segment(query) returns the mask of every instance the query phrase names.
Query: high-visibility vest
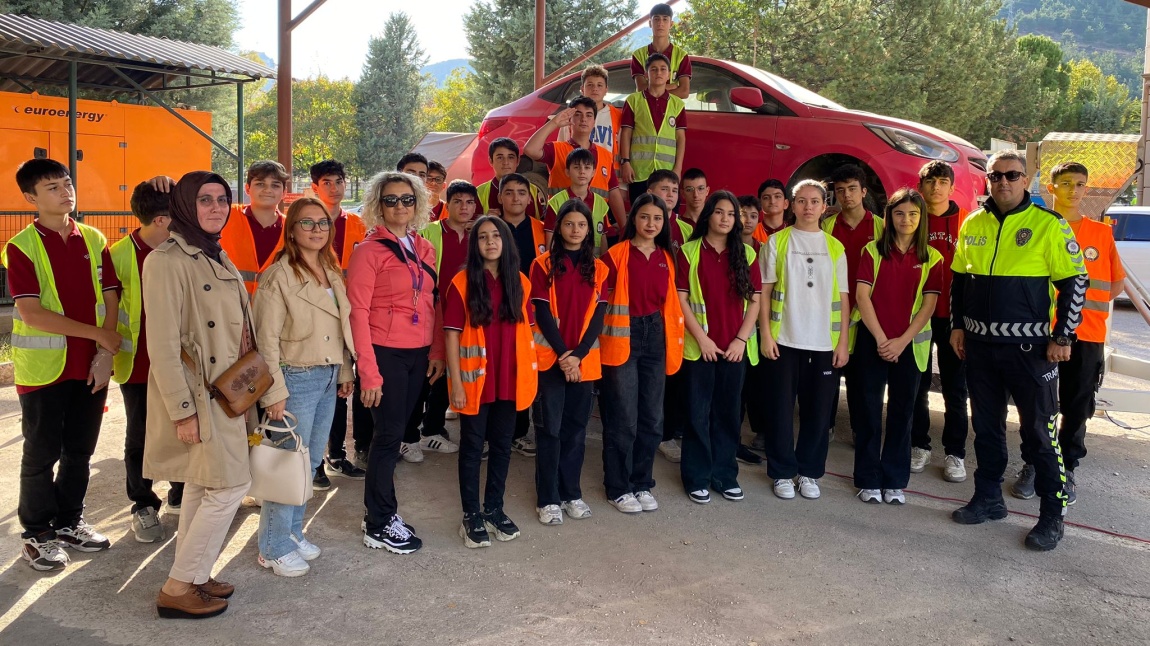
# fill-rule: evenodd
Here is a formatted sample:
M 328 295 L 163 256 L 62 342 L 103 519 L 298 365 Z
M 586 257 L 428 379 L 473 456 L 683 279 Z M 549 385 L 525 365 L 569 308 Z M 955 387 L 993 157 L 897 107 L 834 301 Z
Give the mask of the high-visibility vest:
M 596 258 L 595 263 L 596 270 L 594 290 L 581 329 L 580 337 L 585 334 L 594 316 L 595 309 L 603 293 L 604 286 L 609 270 L 603 262 Z M 597 336 L 588 353 L 580 362 L 581 381 L 586 382 L 601 379 L 601 342 Z M 537 322 L 534 327 L 534 337 L 538 360 L 538 369 L 543 372 L 555 365 L 558 356 L 540 330 Z M 558 311 L 558 297 L 554 282 L 549 289 L 550 312 L 558 325 L 559 320 Z M 547 252 L 536 258 L 534 264 L 539 266 L 545 273 L 550 271 L 551 254 Z
M 608 252 L 616 266 L 616 279 L 615 286 L 609 297 L 603 331 L 600 336 L 601 358 L 603 365 L 616 366 L 624 364 L 629 359 L 630 345 L 629 281 L 628 266 L 629 257 L 633 250 L 631 241 L 627 240 L 612 246 Z M 654 253 L 663 253 L 668 264 L 668 292 L 661 311 L 664 323 L 666 374 L 671 375 L 679 370 L 683 358 L 684 336 L 684 320 L 675 284 L 674 263 L 671 253 L 658 248 Z
M 591 151 L 595 158 L 595 170 L 590 183 L 591 190 L 599 196 L 607 197 L 610 189 L 609 181 L 614 167 L 614 161 L 611 151 L 601 146 L 591 144 Z M 566 162 L 568 155 L 579 147 L 564 141 L 554 141 L 554 159 L 549 171 L 549 187 L 559 189 L 565 189 L 571 187 L 571 180 L 566 171 Z
M 122 338 L 120 351 L 113 357 L 113 379 L 118 383 L 126 383 L 131 376 L 133 370 L 142 319 L 142 289 L 135 244 L 130 234 L 111 246 L 110 253 L 115 270 L 122 287 L 119 301 L 117 331 Z
M 689 266 L 688 285 L 688 303 L 692 314 L 705 333 L 709 331 L 708 321 L 705 302 L 698 273 L 698 267 L 701 248 L 701 240 L 697 239 L 686 242 L 680 249 Z M 684 360 L 697 360 L 702 357 L 699 343 L 687 329 L 684 340 Z M 745 349 L 752 366 L 757 365 L 759 352 L 757 332 L 751 331 Z M 743 244 L 749 268 L 755 269 L 755 252 L 751 246 Z M 749 304 L 749 300 L 743 300 L 744 315 Z M 737 251 L 732 249 L 729 254 Z
M 676 135 L 676 120 L 684 109 L 684 102 L 676 95 L 668 95 L 668 105 L 661 124 L 654 124 L 651 112 L 643 93 L 637 92 L 630 95 L 627 99 L 635 118 L 629 154 L 636 182 L 646 181 L 655 170 L 673 169 L 676 159 L 677 144 Z
M 774 234 L 776 245 L 776 262 L 775 266 L 777 281 L 771 293 L 770 314 L 769 326 L 772 337 L 778 341 L 787 289 L 787 251 L 793 227 L 788 227 Z M 831 309 L 829 323 L 832 348 L 837 347 L 842 327 L 842 311 L 841 292 L 837 279 L 837 273 L 834 269 L 839 259 L 845 255 L 845 249 L 839 241 L 824 231 L 827 242 L 829 256 L 832 267 L 831 275 L 832 279 Z
M 599 248 L 608 225 L 609 205 L 604 198 L 596 194 L 592 194 L 593 199 L 592 214 L 592 221 L 594 237 L 594 247 Z M 563 189 L 550 199 L 548 206 L 558 215 L 560 208 L 568 201 L 572 199 L 580 199 L 575 196 L 567 189 Z
M 446 220 L 443 220 L 430 223 L 419 231 L 419 235 L 431 243 L 435 251 L 435 268 L 437 275 L 442 275 L 441 266 L 443 251 L 443 237 L 445 233 L 446 224 Z
M 361 216 L 344 211 L 343 214 L 346 215 L 344 231 L 343 243 L 339 260 L 341 268 L 346 272 L 349 265 L 352 253 L 356 245 L 362 242 L 366 236 L 367 228 L 365 223 Z M 272 258 L 277 254 L 273 253 Z
M 277 241 L 275 249 L 269 254 L 262 264 L 258 263 L 254 237 L 247 218 L 245 205 L 234 204 L 228 221 L 221 233 L 220 245 L 238 270 L 250 297 L 257 288 L 259 275 L 274 262 L 278 252 L 284 247 L 282 237 Z M 283 224 L 285 216 L 277 210 L 277 216 Z
M 1110 256 L 1110 252 L 1113 247 L 1113 233 L 1110 225 L 1087 218 L 1082 218 L 1078 232 L 1074 235 L 1081 249 L 1089 280 L 1082 312 L 1082 320 L 1076 331 L 1077 339 L 1090 342 L 1104 343 L 1106 339 L 1107 320 L 1109 316 L 1111 303 L 1110 295 L 1113 284 L 1112 268 L 1113 260 Z
M 685 220 L 680 216 L 676 216 L 674 220 L 678 226 L 682 235 L 683 241 L 688 241 L 693 233 L 694 231 L 695 225 Z
M 671 50 L 670 62 L 671 82 L 676 82 L 678 78 L 680 66 L 687 55 L 683 48 L 672 44 Z M 634 57 L 645 71 L 648 58 L 650 54 L 649 49 L 649 45 L 644 45 L 633 52 Z
M 479 202 L 478 206 L 479 212 L 476 217 L 487 214 L 490 196 L 495 180 L 493 179 L 476 186 Z M 535 212 L 535 219 L 542 220 L 545 214 L 541 212 L 543 210 L 538 208 L 541 203 L 538 189 L 534 184 L 530 184 L 529 189 L 532 199 L 532 206 L 528 209 L 533 208 Z
M 926 372 L 930 355 L 930 343 L 932 336 L 931 321 L 928 319 L 924 328 L 913 337 L 912 342 L 913 353 L 920 372 Z M 914 320 L 921 308 L 923 299 L 923 290 L 932 268 L 942 261 L 942 254 L 932 247 L 928 247 L 928 262 L 922 263 L 921 274 L 916 297 L 911 310 L 910 322 Z M 873 261 L 874 277 L 874 284 L 877 285 L 879 270 L 881 266 L 882 256 L 878 251 L 876 242 L 872 241 L 864 247 L 864 251 L 870 255 Z
M 463 409 L 454 409 L 465 415 L 478 415 L 487 372 L 487 361 L 485 333 L 482 326 L 472 326 L 469 313 L 465 309 L 465 323 L 460 335 L 459 344 L 461 380 L 467 403 Z M 516 324 L 516 400 L 516 409 L 520 411 L 528 409 L 536 397 L 537 389 L 537 355 L 527 309 L 531 287 L 530 280 L 519 272 L 523 292 L 522 321 Z M 459 292 L 463 302 L 467 304 L 467 271 L 459 271 L 451 281 Z M 452 389 L 450 378 L 448 384 L 449 396 Z
M 22 319 L 18 309 L 14 307 L 11 340 L 15 384 L 23 386 L 41 386 L 53 383 L 63 372 L 66 363 L 67 343 L 65 335 L 46 332 L 29 326 Z M 40 288 L 40 304 L 45 310 L 64 315 L 64 311 L 56 286 L 52 267 L 42 240 L 34 224 L 30 224 L 10 239 L 8 245 L 14 245 L 32 261 Z M 105 318 L 105 307 L 100 279 L 102 268 L 103 251 L 106 245 L 106 237 L 95 228 L 76 222 L 76 226 L 84 238 L 90 262 L 92 286 L 95 294 L 96 326 L 102 326 Z M 7 245 L 4 246 L 0 261 L 8 267 Z

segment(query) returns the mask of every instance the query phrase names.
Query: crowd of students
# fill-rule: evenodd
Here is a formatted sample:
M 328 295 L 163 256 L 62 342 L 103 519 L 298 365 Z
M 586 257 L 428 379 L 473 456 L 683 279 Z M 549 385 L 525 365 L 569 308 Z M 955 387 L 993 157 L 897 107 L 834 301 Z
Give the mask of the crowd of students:
M 986 237 L 966 233 L 967 212 L 952 201 L 954 171 L 941 160 L 924 164 L 918 185 L 895 190 L 880 217 L 866 208 L 868 177 L 857 165 L 836 169 L 831 178 L 838 210 L 828 216 L 828 189 L 818 181 L 765 180 L 754 197 L 710 190 L 703 170 L 682 168 L 691 59 L 669 42 L 670 8 L 659 4 L 650 12 L 654 43 L 636 51 L 632 66 L 637 88 L 622 111 L 604 102 L 607 72 L 595 65 L 583 72 L 583 94 L 527 141 L 524 153 L 548 167 L 551 196 L 517 172 L 522 162 L 516 141 L 496 138 L 487 149 L 495 176 L 485 183 L 446 182 L 444 166 L 413 152 L 370 180 L 361 217 L 341 209 L 347 181 L 342 164 L 329 159 L 310 168 L 313 194 L 278 212 L 289 175 L 274 161 L 253 163 L 243 186 L 252 203 L 236 205 L 223 177 L 204 171 L 141 183 L 130 200 L 142 226 L 108 250 L 102 233 L 70 218 L 76 201 L 66 167 L 52 160 L 30 160 L 17 171 L 18 187 L 40 215 L 3 250 L 15 304 L 13 349 L 24 436 L 19 517 L 24 530 L 23 558 L 36 570 L 53 571 L 69 563 L 63 548 L 100 552 L 111 542 L 83 520 L 83 501 L 110 378 L 121 384 L 127 417 L 125 461 L 135 540 L 152 543 L 166 536 L 152 480 L 171 481 L 166 508 L 180 516 L 175 562 L 156 602 L 162 617 L 207 617 L 223 612 L 235 587 L 211 578 L 225 533 L 247 490 L 247 435 L 259 426 L 278 439 L 289 429 L 309 448 L 317 491 L 336 477 L 364 480 L 363 543 L 403 555 L 423 545 L 400 515 L 393 479 L 397 461 L 421 462 L 424 450 L 458 454 L 462 542 L 472 549 L 514 539 L 521 531 L 503 508 L 511 452 L 534 456 L 537 520 L 550 526 L 593 514 L 581 488 L 587 428 L 598 396 L 606 501 L 622 513 L 655 512 L 653 465 L 658 452 L 679 464 L 683 491 L 695 503 L 744 499 L 737 463 L 762 464 L 778 498 L 819 498 L 843 374 L 845 378 L 859 499 L 903 505 L 909 476 L 930 464 L 928 393 L 932 344 L 937 346 L 945 406 L 943 474 L 951 482 L 966 480 L 967 399 L 963 357 L 980 330 L 951 310 L 952 284 L 967 291 Z M 1080 334 L 1067 342 L 1060 393 L 1064 421 L 1057 439 L 1023 429 L 1025 468 L 1013 491 L 1032 497 L 1038 472 L 1045 516 L 1076 501 L 1072 471 L 1085 454 L 1085 421 L 1093 409 L 1109 300 L 1120 293 L 1123 275 L 1109 230 L 1077 212 L 1088 178 L 1084 166 L 1064 163 L 1052 171 L 1049 186 L 1067 238 L 1023 228 L 1016 247 L 1037 239 L 1066 246 L 1062 270 L 1027 275 L 1059 287 L 1059 331 Z M 305 507 L 262 502 L 258 563 L 285 577 L 304 575 L 321 552 L 301 531 Z M 275 385 L 259 400 L 262 416 L 227 417 L 211 399 L 209 383 L 251 349 L 267 359 Z M 1015 212 L 1031 214 L 1028 196 L 998 214 L 1020 177 L 1017 153 L 991 159 L 991 203 L 971 221 L 982 228 Z M 998 517 L 997 503 L 983 485 L 955 521 L 975 522 Z M 1061 536 L 1061 520 L 1031 542 L 1031 547 L 1050 550 Z M 1049 469 L 1060 441 L 1066 449 L 1068 477 Z M 1080 267 L 1086 307 L 1070 308 Z M 448 438 L 444 420 L 458 418 L 458 443 Z M 345 447 L 350 399 L 353 447 Z M 754 440 L 741 444 L 744 414 Z M 488 470 L 480 499 L 482 461 Z

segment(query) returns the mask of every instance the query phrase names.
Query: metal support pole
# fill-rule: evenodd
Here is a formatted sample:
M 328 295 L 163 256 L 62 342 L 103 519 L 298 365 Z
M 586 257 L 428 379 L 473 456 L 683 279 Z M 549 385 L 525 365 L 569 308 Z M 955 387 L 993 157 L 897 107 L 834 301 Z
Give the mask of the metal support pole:
M 279 63 L 276 76 L 277 116 L 277 154 L 278 160 L 292 178 L 292 145 L 293 137 L 292 116 L 291 27 L 292 9 L 290 0 L 279 0 Z M 294 191 L 294 181 L 292 183 L 288 191 Z
M 237 193 L 233 202 L 240 204 L 244 204 L 244 182 L 246 170 L 244 166 L 245 162 L 244 157 L 244 149 L 245 145 L 244 138 L 244 83 L 237 83 L 237 111 L 236 115 L 237 131 L 237 166 L 238 170 L 237 181 Z
M 131 85 L 140 93 L 164 109 L 221 150 L 233 158 L 237 158 L 237 155 L 226 146 L 205 132 L 200 128 L 163 101 L 160 97 L 142 86 L 133 79 L 114 66 L 107 66 L 113 71 Z
M 546 24 L 546 5 L 545 0 L 535 0 L 535 22 L 534 55 L 534 88 L 537 89 L 543 85 L 545 74 L 545 46 Z
M 1144 62 L 1141 123 L 1140 132 L 1141 136 L 1139 164 L 1137 200 L 1138 205 L 1144 206 L 1150 203 L 1150 171 L 1147 167 L 1146 158 L 1150 153 L 1150 100 L 1150 15 L 1148 15 L 1146 38 L 1146 50 Z M 1149 14 L 1150 9 L 1146 9 Z
M 69 170 L 74 188 L 78 186 L 78 144 L 77 121 L 78 67 L 76 61 L 70 61 L 69 66 L 69 133 L 68 137 L 69 147 Z M 77 189 L 73 215 L 78 214 L 79 197 Z

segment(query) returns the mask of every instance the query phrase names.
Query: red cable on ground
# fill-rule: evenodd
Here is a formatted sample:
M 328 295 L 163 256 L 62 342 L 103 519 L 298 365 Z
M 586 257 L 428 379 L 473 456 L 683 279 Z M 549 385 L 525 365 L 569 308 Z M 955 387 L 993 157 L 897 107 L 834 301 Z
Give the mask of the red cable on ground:
M 1065 520 L 1065 525 L 1087 530 L 1114 537 L 1150 545 L 1150 540 L 1140 537 L 1116 532 L 1080 523 Z M 964 505 L 968 502 L 967 500 L 945 497 L 914 490 L 904 489 L 904 492 L 941 501 L 957 503 Z M 1021 516 L 1037 519 L 1039 515 L 1008 509 L 1008 513 Z M 853 477 L 828 471 L 826 474 L 853 482 Z

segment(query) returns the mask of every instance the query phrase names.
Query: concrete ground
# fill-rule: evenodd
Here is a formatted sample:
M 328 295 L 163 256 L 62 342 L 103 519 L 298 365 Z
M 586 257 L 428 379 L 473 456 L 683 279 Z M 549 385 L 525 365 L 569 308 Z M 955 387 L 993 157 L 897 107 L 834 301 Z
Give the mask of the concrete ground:
M 949 521 L 949 512 L 973 492 L 973 483 L 949 484 L 940 478 L 941 454 L 926 472 L 912 476 L 907 506 L 863 505 L 849 480 L 828 474 L 820 501 L 775 499 L 763 469 L 740 466 L 746 501 L 695 505 L 682 493 L 676 466 L 656 458 L 660 511 L 633 516 L 618 513 L 604 501 L 599 420 L 593 420 L 583 476 L 584 495 L 595 511 L 592 518 L 546 528 L 534 520 L 533 460 L 516 455 L 512 461 L 505 509 L 522 526 L 521 538 L 480 550 L 466 550 L 457 534 L 460 514 L 454 456 L 431 453 L 423 464 L 401 464 L 396 475 L 401 512 L 426 542 L 422 552 L 399 557 L 361 545 L 362 483 L 340 480 L 312 500 L 305 531 L 324 551 L 305 578 L 282 579 L 256 565 L 258 509 L 241 509 L 218 565 L 218 577 L 238 586 L 228 613 L 206 621 L 160 621 L 154 610 L 154 598 L 171 564 L 174 541 L 141 545 L 132 539 L 122 463 L 123 415 L 119 390 L 113 389 L 93 466 L 86 518 L 113 540 L 105 553 L 76 555 L 67 570 L 49 576 L 34 572 L 18 558 L 20 529 L 15 514 L 21 445 L 19 408 L 13 387 L 0 388 L 0 463 L 9 465 L 0 475 L 0 644 L 473 644 L 1001 644 L 1150 644 L 1150 431 L 1122 429 L 1101 417 L 1089 422 L 1089 456 L 1078 472 L 1079 498 L 1067 520 L 1140 539 L 1120 538 L 1073 526 L 1056 552 L 1037 554 L 1022 547 L 1039 502 L 1006 499 L 1013 514 L 1005 521 L 966 528 Z M 852 448 L 834 441 L 827 466 L 830 473 L 851 474 Z M 1133 324 L 1121 311 L 1132 354 L 1146 353 L 1145 328 Z M 1150 424 L 1150 416 L 1115 415 L 1132 427 Z M 1007 483 L 1019 465 L 1015 438 Z M 845 408 L 840 416 L 839 436 L 845 435 Z M 163 522 L 172 532 L 177 518 L 168 515 Z M 941 412 L 941 399 L 933 394 L 932 407 Z

